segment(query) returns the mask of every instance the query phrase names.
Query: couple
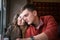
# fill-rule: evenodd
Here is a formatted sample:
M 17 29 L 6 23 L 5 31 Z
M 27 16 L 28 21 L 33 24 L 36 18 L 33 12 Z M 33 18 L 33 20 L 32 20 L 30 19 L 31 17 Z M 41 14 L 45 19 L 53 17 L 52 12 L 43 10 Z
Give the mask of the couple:
M 24 6 L 20 15 L 19 14 L 15 16 L 13 22 L 11 23 L 13 24 L 9 26 L 6 33 L 7 37 L 11 38 L 9 39 L 12 40 L 57 40 L 57 24 L 55 20 L 52 16 L 48 15 L 49 16 L 42 16 L 38 17 L 38 15 L 36 14 L 38 14 L 36 9 L 34 5 L 30 4 L 28 4 Z

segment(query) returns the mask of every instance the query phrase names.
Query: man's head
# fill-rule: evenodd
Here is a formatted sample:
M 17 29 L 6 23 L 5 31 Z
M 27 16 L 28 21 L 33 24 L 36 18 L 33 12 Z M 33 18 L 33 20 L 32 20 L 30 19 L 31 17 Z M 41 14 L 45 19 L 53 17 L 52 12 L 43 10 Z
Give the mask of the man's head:
M 37 16 L 37 12 L 35 6 L 31 4 L 28 4 L 24 6 L 23 9 L 22 13 L 20 14 L 21 18 L 23 18 L 28 24 L 32 24 L 35 20 L 35 19 Z

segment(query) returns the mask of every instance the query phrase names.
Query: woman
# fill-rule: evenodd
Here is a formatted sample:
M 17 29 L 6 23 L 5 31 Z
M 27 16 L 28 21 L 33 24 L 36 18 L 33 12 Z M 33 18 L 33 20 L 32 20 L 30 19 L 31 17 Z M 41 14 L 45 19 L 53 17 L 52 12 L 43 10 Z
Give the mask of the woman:
M 22 18 L 20 18 L 19 14 L 16 14 L 13 19 L 12 23 L 11 24 L 8 28 L 6 32 L 6 36 L 11 40 L 16 40 L 18 38 L 24 38 L 24 34 L 26 29 L 27 29 L 27 26 L 25 22 Z

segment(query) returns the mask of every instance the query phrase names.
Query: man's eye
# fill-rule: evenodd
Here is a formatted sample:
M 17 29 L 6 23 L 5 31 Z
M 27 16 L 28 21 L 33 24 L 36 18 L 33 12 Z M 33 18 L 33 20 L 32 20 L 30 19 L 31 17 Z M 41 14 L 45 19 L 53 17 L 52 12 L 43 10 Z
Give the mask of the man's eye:
M 27 14 L 24 16 L 27 17 L 29 15 Z

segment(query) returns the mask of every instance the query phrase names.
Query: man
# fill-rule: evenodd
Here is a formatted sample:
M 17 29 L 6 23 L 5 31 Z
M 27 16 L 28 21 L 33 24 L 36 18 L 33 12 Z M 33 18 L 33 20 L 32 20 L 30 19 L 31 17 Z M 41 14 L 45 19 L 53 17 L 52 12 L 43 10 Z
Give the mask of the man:
M 21 14 L 20 13 L 20 17 L 28 23 L 28 25 L 30 25 L 27 29 L 25 33 L 25 38 L 23 40 L 57 40 L 57 25 L 55 19 L 51 16 L 50 15 L 46 16 L 42 16 L 38 17 L 37 13 L 38 15 L 36 8 L 35 9 L 34 5 L 30 4 L 28 4 L 24 6 Z M 19 39 L 21 40 L 23 39 Z M 33 25 L 32 26 L 32 24 L 33 24 Z

